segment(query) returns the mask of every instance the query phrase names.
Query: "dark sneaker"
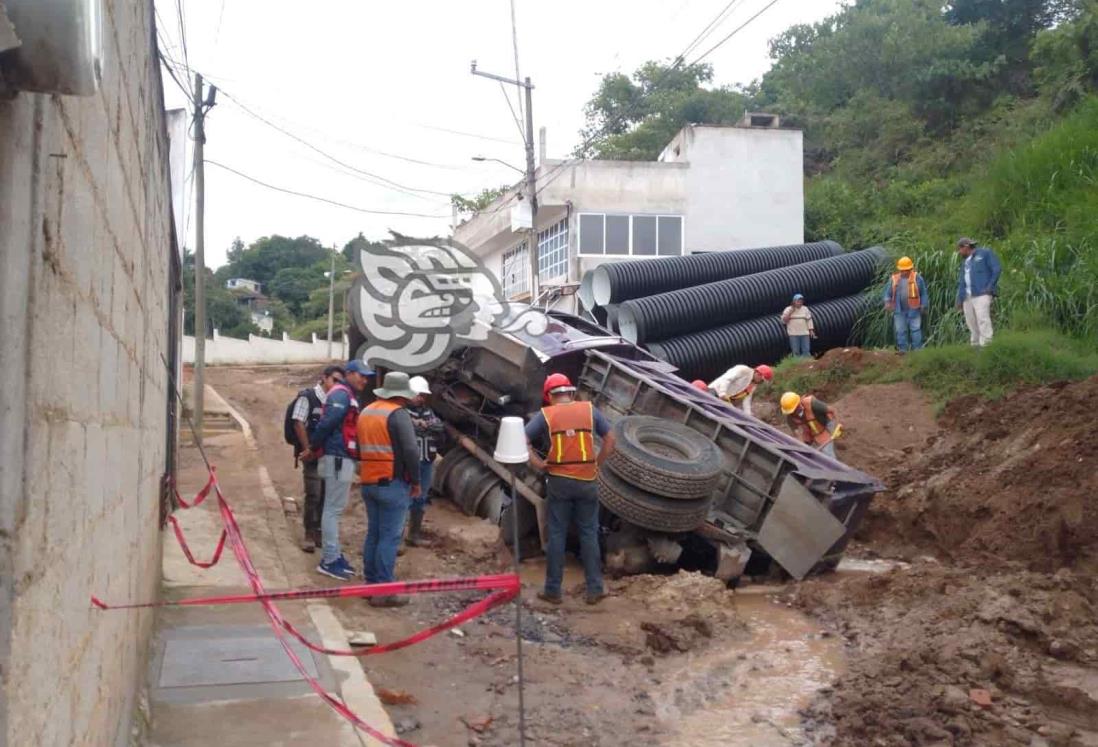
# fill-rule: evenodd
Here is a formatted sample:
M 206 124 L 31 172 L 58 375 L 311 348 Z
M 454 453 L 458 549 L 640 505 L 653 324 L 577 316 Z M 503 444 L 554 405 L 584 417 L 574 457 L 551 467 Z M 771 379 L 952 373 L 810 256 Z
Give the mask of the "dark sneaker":
M 537 598 L 543 601 L 556 605 L 562 604 L 563 600 L 560 594 L 553 595 L 543 591 L 539 591 L 537 594 Z
M 595 593 L 588 593 L 585 598 L 586 605 L 596 605 L 609 596 L 604 592 L 599 592 Z
M 307 538 L 303 540 L 300 546 L 302 551 L 310 554 L 314 553 L 316 549 L 316 544 L 311 538 Z
M 341 581 L 348 581 L 353 579 L 353 574 L 339 564 L 339 559 L 328 564 L 321 562 L 315 570 L 319 573 Z
M 354 577 L 358 575 L 356 569 L 348 563 L 345 557 L 342 555 L 334 562 L 351 577 Z

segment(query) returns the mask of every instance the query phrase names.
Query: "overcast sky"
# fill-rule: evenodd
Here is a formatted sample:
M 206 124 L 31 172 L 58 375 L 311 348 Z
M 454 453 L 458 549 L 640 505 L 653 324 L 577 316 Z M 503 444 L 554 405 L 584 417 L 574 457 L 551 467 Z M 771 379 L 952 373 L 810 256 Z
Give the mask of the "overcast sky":
M 472 162 L 472 156 L 494 157 L 521 168 L 525 162 L 519 130 L 498 84 L 469 74 L 471 59 L 481 70 L 513 77 L 515 69 L 509 0 L 430 0 L 396 3 L 361 0 L 320 0 L 310 3 L 269 0 L 155 0 L 164 53 L 183 62 L 179 18 L 181 2 L 190 65 L 252 111 L 367 175 L 350 171 L 251 116 L 222 94 L 207 118 L 206 157 L 266 183 L 367 209 L 438 216 L 373 215 L 278 193 L 208 163 L 206 170 L 206 263 L 213 268 L 223 264 L 229 244 L 238 235 L 247 243 L 267 234 L 307 235 L 341 246 L 360 231 L 370 238 L 384 238 L 390 228 L 411 235 L 447 234 L 450 221 L 449 192 L 469 194 L 517 180 L 520 175 L 500 164 Z M 551 2 L 515 0 L 520 72 L 534 81 L 534 128 L 547 127 L 548 157 L 567 157 L 577 142 L 585 105 L 605 72 L 631 72 L 648 59 L 669 59 L 680 53 L 729 3 L 724 0 L 558 0 Z M 715 85 L 748 83 L 768 69 L 767 41 L 791 25 L 819 20 L 837 10 L 841 0 L 779 0 L 706 59 L 715 67 Z M 699 55 L 764 8 L 771 0 L 734 0 L 730 13 L 692 55 Z M 167 108 L 186 106 L 183 92 L 165 75 Z M 194 245 L 193 210 L 187 209 L 186 246 Z

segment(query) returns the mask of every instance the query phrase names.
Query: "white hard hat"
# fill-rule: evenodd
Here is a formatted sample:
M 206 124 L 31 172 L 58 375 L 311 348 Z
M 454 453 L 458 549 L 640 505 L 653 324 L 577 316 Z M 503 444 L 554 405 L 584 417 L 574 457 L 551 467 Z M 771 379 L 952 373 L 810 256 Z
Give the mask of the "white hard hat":
M 431 393 L 427 380 L 421 376 L 413 376 L 409 381 L 409 386 L 411 390 L 417 394 L 429 395 Z

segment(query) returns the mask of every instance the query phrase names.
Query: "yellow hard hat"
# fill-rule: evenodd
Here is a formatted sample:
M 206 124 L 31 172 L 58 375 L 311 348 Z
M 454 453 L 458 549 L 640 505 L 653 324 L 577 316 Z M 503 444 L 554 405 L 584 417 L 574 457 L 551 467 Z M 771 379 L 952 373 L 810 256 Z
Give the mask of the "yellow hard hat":
M 912 270 L 914 266 L 913 260 L 909 257 L 905 256 L 899 259 L 896 266 L 898 270 L 903 271 Z
M 785 415 L 789 415 L 795 411 L 801 402 L 801 396 L 793 392 L 785 392 L 780 399 L 780 406 L 781 412 Z

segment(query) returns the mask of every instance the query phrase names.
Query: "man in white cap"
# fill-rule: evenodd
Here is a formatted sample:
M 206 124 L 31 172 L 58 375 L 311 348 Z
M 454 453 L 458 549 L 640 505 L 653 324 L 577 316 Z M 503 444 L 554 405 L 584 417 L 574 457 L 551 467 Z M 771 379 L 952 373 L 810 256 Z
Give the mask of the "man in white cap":
M 405 544 L 412 547 L 421 547 L 429 544 L 421 535 L 426 508 L 430 500 L 430 488 L 432 481 L 434 463 L 444 431 L 443 423 L 429 406 L 430 389 L 428 381 L 422 376 L 413 376 L 408 383 L 415 396 L 407 408 L 412 420 L 419 449 L 419 483 L 421 487 L 421 494 L 411 500 L 408 525 L 405 538 Z
M 408 374 L 401 372 L 389 372 L 384 377 L 383 386 L 373 390 L 377 400 L 362 409 L 357 420 L 357 436 L 359 455 L 361 491 L 366 510 L 368 525 L 363 551 L 365 581 L 370 584 L 394 581 L 397 552 L 411 500 L 420 496 L 419 457 L 414 427 L 406 407 L 417 395 L 411 389 Z M 384 607 L 401 606 L 408 602 L 404 596 L 369 597 L 370 606 Z

